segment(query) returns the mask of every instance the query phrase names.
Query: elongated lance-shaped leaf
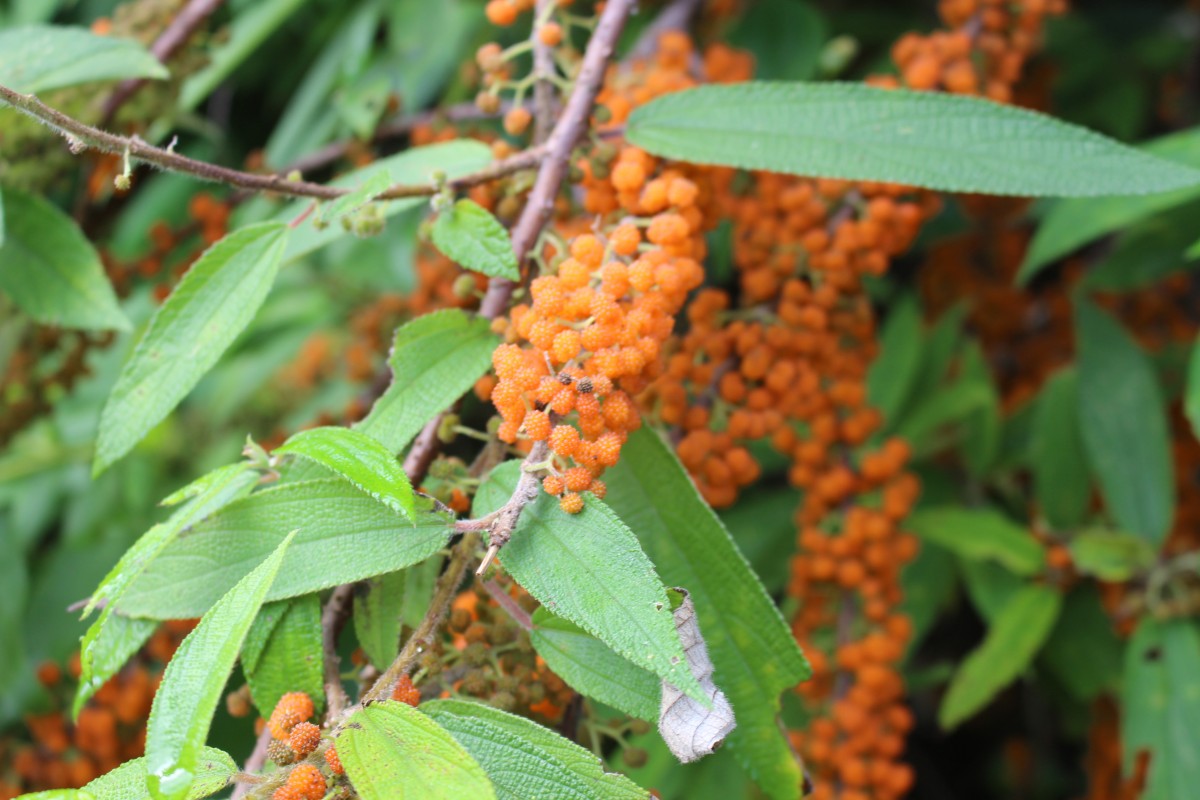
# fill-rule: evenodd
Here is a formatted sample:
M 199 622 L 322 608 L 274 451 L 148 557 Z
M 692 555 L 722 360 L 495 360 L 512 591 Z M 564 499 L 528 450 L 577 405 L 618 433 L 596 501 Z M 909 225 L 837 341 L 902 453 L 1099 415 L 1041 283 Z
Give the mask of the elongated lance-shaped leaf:
M 144 757 L 129 761 L 82 787 L 97 800 L 152 800 L 148 785 Z M 197 764 L 196 779 L 186 797 L 190 800 L 198 800 L 216 793 L 229 784 L 238 770 L 238 766 L 228 754 L 216 748 L 204 747 L 200 752 Z
M 248 325 L 271 289 L 287 238 L 287 225 L 265 222 L 236 231 L 210 247 L 190 269 L 151 320 L 122 371 L 102 412 L 93 471 L 97 474 L 131 449 L 145 434 L 172 411 Z
M 202 614 L 232 586 L 272 552 L 289 531 L 298 530 L 280 576 L 268 592 L 267 600 L 286 599 L 403 568 L 424 560 L 445 545 L 453 531 L 450 516 L 438 512 L 420 511 L 415 526 L 342 479 L 322 479 L 282 485 L 254 493 L 194 527 L 188 536 L 172 541 L 129 587 L 116 606 L 122 614 L 157 619 L 190 618 Z
M 518 265 L 507 229 L 486 209 L 469 199 L 461 199 L 451 207 L 440 212 L 432 228 L 431 237 L 434 244 L 442 253 L 465 268 L 492 277 L 503 277 L 516 281 L 520 279 Z
M 121 311 L 98 254 L 72 219 L 44 198 L 13 189 L 6 189 L 0 232 L 0 291 L 8 295 L 22 311 L 40 323 L 72 328 L 129 330 L 130 324 Z
M 0 32 L 0 84 L 23 93 L 38 93 L 83 83 L 131 78 L 146 78 L 161 79 L 168 77 L 167 69 L 136 40 L 100 35 L 81 27 L 29 25 L 10 28 Z
M 605 771 L 603 763 L 592 753 L 560 735 L 529 720 L 482 704 L 455 700 L 439 700 L 421 704 L 421 710 L 446 730 L 479 762 L 493 783 L 498 800 L 526 800 L 530 798 L 554 798 L 558 800 L 629 800 L 649 798 L 649 793 L 622 775 Z
M 685 587 L 693 600 L 715 669 L 716 684 L 727 694 L 737 716 L 738 726 L 725 743 L 743 767 L 771 798 L 797 798 L 803 775 L 778 724 L 780 694 L 810 676 L 810 670 L 785 621 L 716 515 L 702 499 L 676 457 L 656 433 L 645 428 L 632 434 L 623 449 L 621 462 L 606 473 L 608 503 L 635 532 L 662 575 L 670 584 Z
M 106 604 L 99 617 L 88 629 L 81 641 L 81 672 L 72 713 L 77 716 L 86 701 L 111 677 L 115 674 L 152 633 L 156 626 L 152 620 L 128 618 L 115 613 L 116 606 L 125 590 L 159 553 L 188 527 L 197 523 L 227 504 L 250 493 L 260 477 L 245 461 L 214 470 L 175 494 L 190 495 L 191 499 L 165 522 L 153 527 L 130 548 L 93 594 L 84 612 L 88 614 L 99 601 L 104 600 Z
M 575 624 L 549 613 L 544 607 L 539 607 L 532 616 L 533 627 L 529 634 L 534 647 L 552 671 L 578 692 L 648 722 L 656 720 L 660 711 L 661 681 L 651 672 L 634 664 L 614 651 L 609 646 Z
M 287 535 L 272 554 L 243 579 L 203 616 L 199 624 L 184 640 L 167 666 L 154 700 L 147 726 L 145 770 L 148 788 L 154 800 L 176 800 L 187 797 L 198 776 L 202 751 L 221 692 L 235 663 L 244 638 L 277 575 L 295 532 Z
M 635 535 L 605 503 L 589 495 L 583 512 L 567 515 L 552 496 L 540 491 L 537 499 L 525 506 L 514 532 L 502 552 L 501 563 L 516 581 L 551 612 L 575 623 L 638 666 L 648 670 L 706 706 L 711 702 L 688 667 L 682 645 L 675 629 L 666 589 Z M 522 466 L 512 460 L 494 469 L 477 494 L 472 512 L 477 519 L 500 507 L 512 495 Z
M 1200 171 L 1135 150 L 1091 131 L 1039 113 L 978 98 L 939 93 L 884 89 L 857 84 L 752 82 L 733 85 L 709 85 L 664 95 L 634 110 L 627 123 L 626 136 L 631 143 L 657 155 L 686 161 L 827 178 L 891 182 L 947 191 L 1026 196 L 1092 196 L 1149 194 L 1200 185 Z
M 1030 664 L 1052 630 L 1062 605 L 1062 596 L 1055 587 L 1031 583 L 1017 591 L 992 621 L 984 642 L 967 656 L 953 678 L 939 710 L 939 720 L 944 729 L 954 727 L 986 705 L 998 692 L 1018 677 Z
M 292 691 L 303 692 L 313 698 L 319 713 L 323 704 L 323 665 L 319 598 L 314 593 L 288 601 L 286 611 L 273 629 L 262 652 L 246 670 L 251 696 L 261 715 L 268 716 L 285 693 Z
M 407 569 L 375 577 L 355 586 L 352 617 L 356 638 L 372 664 L 382 670 L 386 669 L 398 653 L 407 583 Z
M 411 519 L 415 516 L 413 490 L 408 478 L 390 450 L 369 435 L 361 431 L 338 427 L 322 427 L 303 431 L 294 435 L 273 452 L 277 454 L 292 454 L 315 462 L 339 475 L 384 504 Z
M 393 374 L 392 383 L 374 404 L 369 414 L 356 428 L 378 440 L 391 451 L 397 452 L 407 446 L 429 419 L 449 406 L 471 387 L 489 366 L 492 353 L 499 341 L 486 320 L 472 318 L 460 310 L 444 310 L 422 316 L 399 329 L 388 362 Z
M 1152 216 L 1200 197 L 1200 187 L 1196 185 L 1165 193 L 1143 196 L 1068 199 L 1054 203 L 1042 220 L 1017 275 L 1017 284 L 1026 284 L 1045 267 L 1089 242 Z M 1194 168 L 1200 168 L 1200 127 L 1168 135 L 1146 144 L 1143 149 L 1147 154 Z
M 1151 362 L 1135 341 L 1112 317 L 1081 296 L 1076 299 L 1076 340 L 1079 351 L 1078 368 L 1079 419 L 1084 446 L 1103 493 L 1107 509 L 1122 529 L 1143 537 L 1153 544 L 1160 544 L 1166 536 L 1174 515 L 1175 499 L 1169 428 L 1162 394 Z
M 1029 535 L 1027 527 L 1015 523 L 997 511 L 987 508 L 967 509 L 956 506 L 922 509 L 911 516 L 908 525 L 922 538 L 934 542 L 966 559 L 996 561 L 1012 572 L 1023 575 L 1033 575 L 1043 568 L 1045 561 L 1044 548 Z
M 1042 512 L 1053 527 L 1060 530 L 1069 530 L 1082 523 L 1088 511 L 1092 488 L 1079 420 L 1078 376 L 1074 368 L 1069 368 L 1056 374 L 1046 381 L 1038 397 L 1033 420 L 1032 443 L 1032 469 L 1034 481 L 1034 493 Z
M 356 712 L 347 720 L 336 740 L 338 755 L 355 790 L 365 800 L 494 800 L 496 795 L 485 771 L 451 735 L 419 710 L 400 702 L 386 701 L 371 705 Z

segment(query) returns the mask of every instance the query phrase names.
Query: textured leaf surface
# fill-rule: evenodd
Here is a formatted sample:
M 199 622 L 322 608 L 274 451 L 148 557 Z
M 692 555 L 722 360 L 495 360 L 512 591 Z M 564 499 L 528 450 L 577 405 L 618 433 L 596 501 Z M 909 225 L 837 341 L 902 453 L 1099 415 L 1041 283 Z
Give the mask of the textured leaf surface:
M 1123 197 L 1063 200 L 1056 203 L 1042 221 L 1028 249 L 1017 276 L 1018 283 L 1025 284 L 1044 267 L 1093 240 L 1161 212 L 1200 197 L 1200 186 L 1193 186 L 1167 193 L 1138 197 Z M 1143 147 L 1146 153 L 1190 167 L 1200 167 L 1200 129 L 1192 129 L 1161 138 Z
M 818 177 L 891 182 L 948 191 L 1027 196 L 1080 196 L 1135 195 L 1167 191 L 1200 184 L 1200 171 L 1135 150 L 1093 132 L 1032 111 L 971 97 L 835 83 L 818 84 L 756 82 L 731 85 L 710 85 L 665 95 L 634 110 L 625 130 L 629 142 L 655 154 L 681 160 Z
M 551 612 L 578 624 L 629 660 L 678 686 L 690 696 L 707 701 L 702 689 L 687 668 L 684 652 L 674 625 L 665 587 L 633 533 L 606 504 L 589 496 L 584 511 L 573 515 L 563 512 L 555 498 L 540 492 L 538 499 L 526 506 L 510 541 L 499 556 L 505 569 Z M 511 495 L 519 476 L 520 463 L 508 462 L 495 469 L 477 494 L 473 511 L 476 518 L 501 506 Z
M 475 140 L 459 140 L 409 149 L 393 156 L 378 160 L 363 168 L 340 177 L 329 185 L 354 189 L 376 185 L 376 174 L 387 174 L 392 182 L 406 184 L 429 184 L 433 173 L 441 169 L 451 180 L 485 167 L 491 160 L 491 150 L 485 145 Z M 301 225 L 293 231 L 283 257 L 285 264 L 294 261 L 346 235 L 345 231 L 340 224 L 319 229 L 312 225 Z M 389 217 L 429 202 L 427 198 L 418 197 L 379 202 L 382 216 Z M 289 223 L 310 209 L 312 200 L 298 200 L 282 209 L 274 218 L 281 224 Z
M 733 710 L 726 696 L 713 682 L 714 668 L 698 623 L 691 598 L 684 593 L 683 602 L 674 610 L 674 620 L 687 656 L 689 668 L 710 699 L 709 707 L 703 706 L 668 683 L 663 683 L 659 732 L 673 754 L 683 763 L 689 763 L 711 754 L 716 751 L 737 726 Z
M 279 570 L 294 534 L 288 534 L 272 554 L 243 579 L 203 616 L 199 624 L 182 642 L 164 672 L 161 684 L 156 693 L 147 726 L 145 767 L 148 788 L 155 800 L 174 800 L 187 797 L 199 774 L 203 748 L 217 703 L 240 650 L 243 640 Z
M 529 800 L 534 797 L 560 800 L 617 800 L 649 797 L 649 793 L 620 774 L 605 772 L 603 763 L 592 753 L 558 734 L 527 719 L 477 703 L 454 700 L 440 700 L 421 704 L 421 710 L 446 730 L 479 762 L 492 781 L 498 800 Z
M 464 268 L 492 277 L 504 277 L 515 281 L 520 279 L 519 269 L 507 229 L 486 209 L 469 199 L 460 199 L 449 209 L 439 213 L 431 232 L 432 241 L 441 252 Z
M 85 785 L 84 789 L 97 800 L 150 800 L 151 796 L 147 787 L 145 758 L 137 758 L 124 764 Z M 216 748 L 205 747 L 199 752 L 195 782 L 186 797 L 190 800 L 197 800 L 215 793 L 226 786 L 238 770 L 238 766 L 228 754 Z
M 9 296 L 28 316 L 41 323 L 72 328 L 129 330 L 130 324 L 121 311 L 98 254 L 72 219 L 45 199 L 6 187 L 0 233 L 0 290 Z M 0 60 L 7 55 L 0 43 Z
M 1055 529 L 1068 530 L 1079 526 L 1085 518 L 1091 498 L 1091 482 L 1080 428 L 1078 384 L 1076 369 L 1070 368 L 1057 373 L 1046 382 L 1037 400 L 1033 419 L 1031 464 L 1034 481 L 1034 495 L 1043 514 Z
M 319 599 L 314 593 L 291 600 L 280 620 L 274 627 L 262 653 L 246 671 L 252 698 L 261 715 L 269 716 L 281 697 L 289 691 L 301 691 L 313 698 L 319 712 L 324 701 L 321 627 L 320 622 L 321 611 Z
M 80 789 L 56 789 L 19 795 L 16 800 L 98 800 L 91 793 Z
M 952 728 L 985 706 L 997 693 L 1020 675 L 1031 662 L 1052 630 L 1062 604 L 1062 597 L 1055 588 L 1037 584 L 1024 586 L 1009 600 L 991 623 L 983 643 L 966 657 L 953 678 L 939 710 L 939 721 L 944 728 Z
M 131 619 L 114 613 L 117 604 L 126 589 L 157 555 L 186 528 L 197 523 L 225 505 L 250 493 L 260 477 L 244 461 L 215 470 L 171 496 L 190 497 L 190 502 L 178 510 L 165 522 L 155 526 L 130 547 L 93 593 L 85 610 L 85 616 L 101 599 L 108 602 L 99 617 L 88 629 L 81 641 L 81 673 L 72 712 L 77 715 L 85 702 L 111 677 L 115 674 L 154 631 L 156 624 L 149 620 Z
M 1045 557 L 1043 547 L 1030 536 L 1026 527 L 1016 523 L 997 511 L 986 508 L 969 509 L 956 506 L 921 509 L 910 517 L 908 524 L 922 538 L 932 541 L 967 559 L 996 561 L 1012 572 L 1023 575 L 1034 575 L 1044 567 Z
M 1141 796 L 1147 800 L 1188 800 L 1194 796 L 1200 777 L 1200 756 L 1195 743 L 1200 740 L 1200 633 L 1194 621 L 1186 619 L 1159 621 L 1150 616 L 1141 620 L 1127 649 L 1123 703 L 1122 735 L 1126 775 L 1130 774 L 1136 754 L 1145 749 L 1151 756 L 1146 789 Z
M 570 621 L 557 617 L 540 607 L 532 614 L 533 626 L 530 637 L 534 647 L 552 671 L 578 692 L 645 721 L 656 721 L 660 710 L 661 682 L 654 674 L 632 663 L 615 652 L 601 641 Z
M 403 514 L 411 520 L 415 515 L 413 490 L 408 478 L 392 452 L 375 439 L 361 431 L 338 427 L 322 427 L 298 432 L 273 452 L 277 454 L 293 454 L 310 460 L 334 472 L 389 507 Z
M 281 485 L 258 493 L 231 505 L 168 546 L 129 588 L 117 607 L 125 614 L 160 619 L 195 617 L 207 610 L 218 598 L 274 550 L 288 532 L 298 530 L 279 577 L 268 593 L 268 601 L 288 598 L 394 571 L 424 560 L 445 545 L 451 533 L 449 518 L 429 511 L 418 515 L 415 527 L 367 495 L 340 479 L 322 479 Z
M 1079 416 L 1084 446 L 1102 490 L 1109 511 L 1120 527 L 1157 545 L 1164 540 L 1174 514 L 1174 484 L 1169 432 L 1161 390 L 1149 359 L 1127 332 L 1106 313 L 1082 297 L 1076 299 L 1076 339 L 1079 350 Z
M 286 225 L 266 223 L 238 230 L 207 249 L 156 312 L 125 365 L 102 412 L 93 471 L 98 473 L 127 452 L 183 399 L 251 321 L 273 284 L 287 235 Z
M 167 69 L 137 41 L 110 36 L 102 36 L 80 27 L 31 25 L 0 30 L 0 84 L 23 93 L 35 93 L 90 82 L 130 78 L 168 78 Z
M 393 375 L 392 383 L 374 405 L 369 414 L 356 428 L 376 439 L 393 452 L 403 449 L 433 416 L 448 407 L 473 385 L 490 364 L 491 354 L 499 342 L 486 320 L 472 318 L 459 310 L 444 310 L 425 315 L 405 325 L 398 330 L 389 360 Z
M 348 720 L 336 741 L 339 757 L 357 793 L 365 800 L 487 800 L 497 797 L 485 771 L 449 733 L 416 708 L 394 701 L 385 701 L 359 710 Z
M 686 588 L 693 600 L 715 669 L 716 684 L 729 696 L 739 723 L 726 744 L 747 771 L 771 797 L 781 798 L 798 797 L 802 775 L 777 722 L 780 694 L 810 676 L 809 668 L 785 621 L 721 523 L 700 496 L 675 455 L 654 432 L 645 427 L 629 436 L 618 465 L 606 472 L 607 502 L 635 532 L 668 583 Z

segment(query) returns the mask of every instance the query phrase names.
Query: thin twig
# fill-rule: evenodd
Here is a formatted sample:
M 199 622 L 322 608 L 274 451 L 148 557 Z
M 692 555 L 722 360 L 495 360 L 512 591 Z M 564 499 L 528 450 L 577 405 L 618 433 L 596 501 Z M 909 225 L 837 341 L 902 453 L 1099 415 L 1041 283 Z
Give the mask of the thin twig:
M 504 589 L 491 578 L 483 582 L 483 586 L 500 607 L 504 609 L 515 622 L 526 632 L 531 631 L 533 627 L 531 616 Z
M 267 749 L 272 739 L 270 727 L 265 725 L 257 738 L 255 746 L 245 763 L 242 772 L 248 774 L 256 774 L 260 772 L 267 759 Z M 248 782 L 238 782 L 231 797 L 231 800 L 240 800 L 244 797 L 253 789 L 255 784 Z
M 572 150 L 583 134 L 618 38 L 628 16 L 636 4 L 636 0 L 610 0 L 602 13 L 586 50 L 574 89 L 545 146 L 547 150 L 523 211 L 512 233 L 513 249 L 519 263 L 524 263 L 553 211 L 555 199 L 566 176 Z M 486 319 L 493 319 L 506 311 L 515 283 L 505 278 L 492 278 L 479 312 Z
M 321 619 L 322 641 L 324 660 L 324 683 L 327 705 L 327 720 L 338 720 L 349 701 L 341 681 L 340 660 L 337 650 L 337 639 L 349 615 L 354 592 L 354 584 L 350 583 L 337 586 L 323 608 Z
M 549 456 L 549 446 L 544 440 L 535 443 L 530 452 L 522 463 L 521 474 L 513 493 L 508 501 L 497 511 L 490 515 L 486 530 L 488 534 L 489 548 L 476 571 L 476 575 L 482 575 L 500 550 L 510 539 L 525 506 L 537 499 L 540 489 L 540 466 Z
M 386 699 L 391 693 L 402 675 L 407 674 L 421 652 L 432 644 L 463 579 L 473 564 L 479 540 L 478 534 L 466 534 L 453 549 L 446 568 L 438 579 L 429 610 L 407 641 L 398 656 L 374 685 L 361 699 L 358 705 L 363 706 Z
M 0 85 L 0 99 L 54 129 L 66 138 L 74 153 L 88 148 L 129 157 L 131 162 L 147 163 L 165 170 L 186 174 L 205 180 L 254 191 L 277 193 L 281 195 L 329 200 L 351 193 L 354 189 L 288 179 L 284 176 L 249 173 L 186 157 L 167 149 L 155 147 L 136 137 L 122 137 L 85 124 L 44 104 L 33 95 L 25 95 Z M 549 151 L 534 147 L 496 162 L 481 170 L 447 182 L 451 189 L 458 190 L 494 180 L 518 171 L 535 167 Z M 432 183 L 419 185 L 396 184 L 376 197 L 381 200 L 434 195 L 440 188 Z
M 555 86 L 550 77 L 555 73 L 556 67 L 552 48 L 542 43 L 539 33 L 539 24 L 532 25 L 531 38 L 533 45 L 533 69 L 537 79 L 534 86 L 534 126 L 533 141 L 537 144 L 545 143 L 554 129 Z M 535 20 L 542 21 L 547 19 L 549 8 L 555 4 L 558 0 L 538 0 L 536 5 Z
M 190 0 L 186 6 L 179 11 L 159 37 L 151 45 L 150 52 L 161 63 L 165 64 L 191 37 L 211 14 L 223 4 L 224 0 Z M 135 94 L 147 81 L 143 78 L 125 80 L 119 84 L 106 101 L 102 113 L 102 127 L 109 124 L 119 108 Z

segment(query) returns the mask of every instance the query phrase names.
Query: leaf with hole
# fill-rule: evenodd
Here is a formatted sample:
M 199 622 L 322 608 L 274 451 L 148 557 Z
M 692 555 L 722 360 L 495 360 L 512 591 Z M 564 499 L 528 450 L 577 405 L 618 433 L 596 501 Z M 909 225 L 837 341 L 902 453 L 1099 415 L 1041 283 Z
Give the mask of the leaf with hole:
M 73 220 L 44 198 L 6 187 L 0 223 L 0 291 L 8 295 L 25 314 L 42 324 L 73 328 L 130 330 L 130 324 L 122 312 L 97 252 Z
M 279 571 L 285 554 L 295 535 L 290 532 L 279 544 L 275 551 L 244 578 L 202 617 L 198 625 L 183 641 L 164 671 L 161 684 L 156 692 L 147 726 L 145 767 L 147 784 L 155 800 L 176 800 L 187 797 L 198 777 L 202 762 L 202 750 L 222 691 L 239 653 L 243 640 Z
M 177 406 L 203 376 L 210 370 L 253 318 L 273 284 L 287 237 L 287 226 L 275 223 L 264 223 L 237 230 L 212 246 L 194 263 L 166 301 L 157 310 L 122 370 L 101 415 L 93 473 L 98 474 L 128 451 Z
M 448 732 L 419 710 L 404 703 L 385 701 L 360 709 L 347 719 L 336 739 L 337 752 L 355 791 L 365 800 L 495 800 L 496 794 L 484 769 Z
M 946 191 L 1025 196 L 1090 196 L 1151 194 L 1200 185 L 1200 170 L 1133 149 L 1083 128 L 1026 109 L 965 96 L 837 83 L 750 82 L 726 85 L 710 85 L 667 94 L 635 109 L 627 121 L 626 138 L 633 144 L 659 156 L 685 161 L 824 178 L 890 182 Z

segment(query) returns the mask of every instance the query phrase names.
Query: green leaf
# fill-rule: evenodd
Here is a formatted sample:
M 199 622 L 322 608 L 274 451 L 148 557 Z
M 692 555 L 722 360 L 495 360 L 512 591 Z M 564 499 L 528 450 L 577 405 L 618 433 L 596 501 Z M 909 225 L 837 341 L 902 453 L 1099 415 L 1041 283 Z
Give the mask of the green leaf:
M 1070 540 L 1069 547 L 1075 569 L 1104 581 L 1124 582 L 1146 571 L 1155 563 L 1155 551 L 1145 539 L 1123 532 L 1097 529 L 1081 532 Z
M 662 96 L 636 109 L 627 121 L 626 136 L 631 143 L 654 154 L 680 160 L 817 177 L 891 182 L 946 191 L 1027 196 L 1087 196 L 1151 194 L 1200 184 L 1200 171 L 1129 148 L 1098 134 L 1033 111 L 976 98 L 939 93 L 885 89 L 856 84 L 752 83 L 704 86 Z
M 960 380 L 968 385 L 982 387 L 982 393 L 986 398 L 980 406 L 965 416 L 960 446 L 964 462 L 975 476 L 984 476 L 992 467 L 999 451 L 1000 433 L 1000 400 L 990 367 L 979 343 L 971 340 L 965 348 L 959 366 Z
M 458 700 L 439 700 L 422 704 L 421 710 L 451 734 L 457 742 L 479 762 L 491 780 L 499 800 L 527 800 L 531 798 L 553 798 L 557 800 L 618 800 L 650 797 L 649 793 L 621 774 L 605 772 L 603 763 L 592 753 L 573 742 L 527 719 L 477 703 Z
M 1062 604 L 1062 596 L 1051 586 L 1030 584 L 1019 590 L 994 619 L 982 644 L 967 656 L 953 678 L 939 710 L 939 721 L 944 729 L 953 728 L 985 706 L 997 693 L 1020 675 L 1031 662 L 1052 630 Z
M 887 427 L 894 426 L 919 373 L 923 343 L 923 334 L 919 307 L 914 296 L 909 293 L 890 309 L 881 335 L 880 352 L 869 369 L 867 379 L 867 394 L 870 405 L 879 410 Z
M 926 540 L 922 545 L 916 557 L 902 568 L 901 578 L 903 593 L 902 611 L 913 623 L 913 635 L 907 646 L 908 651 L 912 652 L 942 613 L 952 606 L 957 596 L 957 559 L 946 549 Z
M 89 82 L 135 78 L 165 79 L 170 76 L 165 67 L 136 40 L 97 35 L 82 27 L 31 25 L 0 31 L 0 84 L 22 93 L 38 93 Z
M 607 502 L 635 532 L 667 582 L 687 589 L 693 601 L 715 670 L 715 681 L 732 703 L 738 726 L 725 742 L 739 762 L 771 797 L 798 797 L 802 776 L 777 720 L 780 694 L 810 676 L 810 670 L 788 626 L 718 518 L 700 496 L 677 458 L 654 431 L 644 428 L 633 433 L 623 448 L 620 464 L 606 472 Z
M 244 640 L 240 656 L 243 671 L 249 672 L 255 669 L 270 640 L 272 634 L 291 604 L 290 599 L 266 603 L 261 607 Z
M 285 536 L 273 553 L 245 577 L 203 616 L 199 624 L 182 642 L 164 672 L 161 685 L 156 693 L 147 726 L 145 767 L 147 784 L 155 800 L 174 800 L 187 797 L 198 776 L 204 743 L 222 691 L 239 653 L 243 640 L 283 563 L 284 555 L 295 536 L 294 532 Z
M 287 237 L 287 226 L 266 222 L 235 231 L 205 251 L 155 313 L 120 374 L 101 415 L 93 474 L 98 474 L 131 449 L 145 434 L 171 412 L 229 347 L 254 316 L 272 286 Z
M 898 435 L 910 442 L 915 456 L 925 456 L 937 451 L 944 442 L 940 436 L 941 430 L 949 426 L 963 424 L 977 412 L 986 411 L 994 401 L 994 391 L 989 383 L 964 377 L 924 398 L 902 420 L 897 431 Z
M 520 280 L 519 268 L 508 231 L 489 211 L 470 199 L 460 199 L 450 208 L 439 213 L 432 228 L 431 237 L 434 244 L 443 254 L 465 268 L 492 277 L 503 277 L 515 281 Z
M 552 612 L 579 625 L 621 655 L 700 700 L 705 696 L 689 669 L 674 623 L 665 587 L 634 534 L 604 502 L 589 496 L 584 511 L 573 515 L 562 511 L 556 499 L 540 491 L 537 499 L 525 507 L 515 531 L 499 556 L 504 568 L 518 583 Z M 476 495 L 473 513 L 477 518 L 503 505 L 514 491 L 521 465 L 512 460 L 494 469 Z
M 452 736 L 419 710 L 400 702 L 386 701 L 358 710 L 346 721 L 336 741 L 338 755 L 355 790 L 365 800 L 444 800 L 494 800 L 496 795 L 485 771 Z
M 1126 775 L 1130 774 L 1139 751 L 1149 751 L 1150 762 L 1146 788 L 1141 797 L 1147 800 L 1190 800 L 1200 779 L 1200 762 L 1194 744 L 1200 740 L 1200 632 L 1193 621 L 1181 618 L 1163 621 L 1147 616 L 1142 618 L 1126 651 L 1125 682 L 1122 700 L 1122 734 Z
M 375 172 L 367 177 L 359 188 L 330 202 L 321 208 L 319 219 L 322 225 L 329 224 L 353 213 L 368 205 L 389 188 L 393 182 L 389 173 L 385 170 Z
M 1156 546 L 1164 540 L 1174 515 L 1174 485 L 1169 432 L 1163 399 L 1154 369 L 1145 353 L 1118 323 L 1083 297 L 1076 299 L 1076 341 L 1079 349 L 1078 370 L 1079 417 L 1084 446 L 1103 492 L 1107 508 L 1121 528 L 1143 537 Z
M 147 786 L 146 758 L 139 758 L 127 762 L 85 785 L 84 789 L 97 800 L 151 800 L 151 795 Z M 196 800 L 212 795 L 229 784 L 240 768 L 228 754 L 216 748 L 203 747 L 198 755 L 195 781 L 187 795 L 188 800 Z
M 1044 267 L 1093 240 L 1200 196 L 1200 187 L 1193 186 L 1168 193 L 1142 197 L 1120 197 L 1096 199 L 1075 199 L 1059 201 L 1053 205 L 1042 221 L 1018 272 L 1017 284 L 1024 285 Z M 1143 147 L 1144 153 L 1191 167 L 1200 167 L 1200 127 L 1163 137 Z
M 634 664 L 614 651 L 601 641 L 570 621 L 555 616 L 541 607 L 533 613 L 533 628 L 529 633 L 532 644 L 549 668 L 575 690 L 588 697 L 606 704 L 632 716 L 653 722 L 657 720 L 660 708 L 661 682 L 653 673 Z
M 1012 572 L 1021 575 L 1033 575 L 1041 571 L 1045 562 L 1045 555 L 1042 547 L 1033 537 L 1027 526 L 1018 525 L 999 512 L 989 508 L 968 509 L 956 506 L 947 506 L 919 510 L 909 518 L 908 526 L 918 535 L 970 560 L 994 560 Z
M 1192 347 L 1187 369 L 1187 377 L 1183 400 L 1184 412 L 1190 423 L 1194 435 L 1200 438 L 1200 337 Z
M 185 530 L 234 500 L 248 494 L 256 486 L 259 475 L 244 462 L 217 469 L 171 496 L 190 496 L 191 500 L 165 522 L 155 526 L 130 547 L 93 593 L 85 610 L 86 616 L 101 599 L 107 602 L 98 619 L 88 629 L 81 641 L 81 672 L 72 713 L 77 716 L 86 701 L 111 677 L 119 670 L 153 632 L 157 625 L 153 621 L 131 619 L 115 613 L 116 607 L 127 588 L 165 548 Z
M 385 505 L 404 515 L 411 520 L 415 518 L 413 489 L 407 476 L 391 451 L 375 439 L 361 431 L 338 427 L 322 427 L 298 432 L 273 452 L 277 454 L 293 454 L 313 461 L 341 476 Z
M 408 571 L 402 570 L 375 577 L 358 585 L 354 594 L 352 618 L 356 637 L 371 663 L 382 670 L 392 663 L 399 651 L 399 642 L 402 628 Z
M 1092 488 L 1080 427 L 1078 377 L 1075 368 L 1065 368 L 1047 380 L 1036 401 L 1033 419 L 1031 454 L 1034 494 L 1041 511 L 1055 530 L 1071 530 L 1082 523 L 1088 511 Z
M 78 789 L 56 789 L 39 792 L 23 794 L 18 796 L 15 800 L 97 800 L 92 794 L 86 791 Z
M 9 296 L 29 316 L 42 324 L 91 329 L 129 330 L 130 325 L 121 310 L 97 253 L 73 220 L 52 204 L 37 196 L 8 188 L 5 194 L 0 240 L 0 290 Z
M 374 162 L 366 167 L 347 174 L 330 183 L 331 186 L 355 189 L 373 184 L 379 174 L 387 174 L 390 182 L 405 184 L 430 184 L 432 173 L 440 170 L 451 180 L 483 168 L 491 161 L 491 150 L 485 145 L 475 140 L 459 140 L 404 150 L 400 153 Z M 341 225 L 318 228 L 312 225 L 302 225 L 294 230 L 283 257 L 284 263 L 290 263 L 346 235 Z M 380 201 L 380 212 L 386 218 L 402 212 L 429 203 L 427 198 L 418 197 L 384 201 Z M 281 224 L 289 223 L 304 214 L 312 205 L 312 200 L 298 200 L 284 207 L 274 218 Z
M 473 385 L 488 368 L 492 353 L 499 341 L 486 320 L 471 317 L 459 310 L 442 310 L 420 317 L 398 329 L 389 362 L 394 376 L 391 385 L 375 403 L 367 417 L 356 428 L 376 439 L 393 452 L 403 449 L 433 416 L 448 407 Z
M 282 617 L 274 627 L 265 648 L 246 673 L 253 702 L 263 716 L 268 716 L 284 694 L 290 691 L 304 692 L 314 699 L 319 711 L 324 699 L 323 674 L 323 661 L 320 601 L 314 593 L 290 601 Z
M 792 0 L 761 0 L 749 6 L 733 20 L 734 26 L 727 36 L 729 44 L 754 53 L 755 73 L 761 80 L 807 80 L 816 77 L 818 65 L 828 33 L 828 24 L 824 16 L 811 3 Z
M 129 587 L 116 606 L 123 614 L 159 619 L 192 618 L 206 611 L 219 597 L 271 553 L 289 531 L 298 530 L 278 580 L 269 589 L 267 600 L 285 599 L 397 570 L 424 560 L 445 545 L 452 531 L 448 515 L 430 512 L 419 513 L 415 527 L 402 521 L 395 513 L 341 479 L 324 479 L 285 484 L 255 493 L 194 527 L 188 536 L 173 540 Z
M 1116 687 L 1120 678 L 1123 644 L 1114 631 L 1112 621 L 1103 608 L 1096 586 L 1084 583 L 1072 590 L 1065 598 L 1061 614 L 1042 652 L 1040 661 L 1056 678 L 1060 686 L 1079 700 L 1086 702 L 1092 700 L 1099 693 Z
M 1192 224 L 1200 215 L 1200 202 L 1194 201 L 1144 221 L 1122 232 L 1110 250 L 1094 263 L 1079 282 L 1080 288 L 1092 292 L 1126 292 L 1147 288 L 1175 274 L 1196 268 L 1196 261 L 1200 253 L 1186 253 L 1195 233 Z

